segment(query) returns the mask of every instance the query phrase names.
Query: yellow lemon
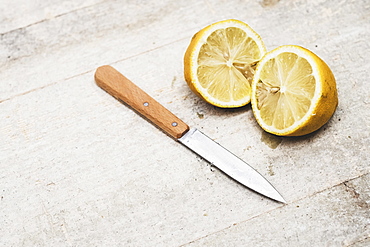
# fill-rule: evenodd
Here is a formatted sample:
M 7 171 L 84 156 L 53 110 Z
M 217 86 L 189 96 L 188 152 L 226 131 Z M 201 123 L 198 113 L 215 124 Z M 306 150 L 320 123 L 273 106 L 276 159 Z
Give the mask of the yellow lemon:
M 266 131 L 273 134 L 283 136 L 298 136 L 308 134 L 322 127 L 331 117 L 335 111 L 338 103 L 338 99 L 335 79 L 333 73 L 325 62 L 312 52 L 299 46 L 289 45 L 279 47 L 270 52 L 266 53 L 259 63 L 256 70 L 252 85 L 252 89 L 251 102 L 254 115 L 260 126 Z
M 259 35 L 251 28 L 246 24 L 238 20 L 231 19 L 215 23 L 204 28 L 194 35 L 184 57 L 184 73 L 185 79 L 191 89 L 199 96 L 207 102 L 218 107 L 228 108 L 244 106 L 250 102 L 251 85 L 256 65 L 265 53 L 266 49 Z

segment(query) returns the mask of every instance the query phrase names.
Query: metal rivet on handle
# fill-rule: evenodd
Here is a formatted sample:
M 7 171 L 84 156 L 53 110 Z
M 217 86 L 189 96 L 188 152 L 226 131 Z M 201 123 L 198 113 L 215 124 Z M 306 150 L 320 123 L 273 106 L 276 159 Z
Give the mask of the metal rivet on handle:
M 144 102 L 144 104 L 142 104 L 146 107 L 150 105 L 149 104 L 148 102 Z
M 175 127 L 179 124 L 177 122 L 173 122 L 172 125 L 174 127 Z

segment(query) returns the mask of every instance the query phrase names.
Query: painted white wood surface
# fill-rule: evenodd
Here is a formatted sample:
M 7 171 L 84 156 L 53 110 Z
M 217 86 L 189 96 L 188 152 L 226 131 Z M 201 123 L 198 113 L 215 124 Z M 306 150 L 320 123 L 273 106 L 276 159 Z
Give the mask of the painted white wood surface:
M 82 1 L 19 1 L 1 0 L 0 29 L 0 230 L 0 245 L 7 246 L 312 246 L 368 246 L 370 242 L 370 193 L 369 189 L 370 95 L 366 82 L 370 76 L 370 1 L 356 1 L 271 1 L 222 0 L 212 1 Z M 339 97 L 339 106 L 333 118 L 319 131 L 309 136 L 297 138 L 282 138 L 265 134 L 254 121 L 250 106 L 232 110 L 219 109 L 202 102 L 188 88 L 182 76 L 182 58 L 191 36 L 205 25 L 225 18 L 236 18 L 247 22 L 261 35 L 269 50 L 284 44 L 297 44 L 313 50 L 328 63 L 337 78 Z M 237 184 L 97 87 L 93 78 L 94 70 L 103 63 L 112 65 L 190 125 L 199 128 L 256 168 L 273 183 L 289 202 L 284 206 L 266 199 Z
M 2 13 L 0 17 L 0 23 L 2 24 L 0 27 L 0 33 L 4 33 L 9 32 L 14 30 L 32 25 L 39 24 L 39 23 L 77 10 L 91 6 L 103 1 L 104 0 L 88 0 L 80 1 L 66 0 L 60 1 L 52 0 L 34 1 L 15 0 L 11 1 L 7 0 L 0 0 L 0 12 Z

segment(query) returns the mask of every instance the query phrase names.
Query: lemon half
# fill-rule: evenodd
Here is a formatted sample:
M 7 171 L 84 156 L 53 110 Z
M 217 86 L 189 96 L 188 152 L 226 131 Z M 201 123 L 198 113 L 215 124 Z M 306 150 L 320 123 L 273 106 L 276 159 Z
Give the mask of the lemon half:
M 331 117 L 335 111 L 338 101 L 336 82 L 333 73 L 325 62 L 312 52 L 299 46 L 290 45 L 279 47 L 266 54 L 259 63 L 253 80 L 252 87 L 251 103 L 254 115 L 260 126 L 266 131 L 273 134 L 283 136 L 298 136 L 308 134 L 322 127 Z
M 251 85 L 256 65 L 266 52 L 266 49 L 259 35 L 251 28 L 246 24 L 238 20 L 231 19 L 212 24 L 204 28 L 194 35 L 184 57 L 184 73 L 185 79 L 191 89 L 199 96 L 207 102 L 218 107 L 228 108 L 244 106 L 250 102 Z

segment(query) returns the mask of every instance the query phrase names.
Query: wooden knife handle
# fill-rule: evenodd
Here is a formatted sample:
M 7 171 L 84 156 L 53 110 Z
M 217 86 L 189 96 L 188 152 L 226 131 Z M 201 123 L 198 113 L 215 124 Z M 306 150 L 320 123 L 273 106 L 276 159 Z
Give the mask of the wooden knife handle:
M 142 90 L 132 82 L 111 66 L 106 65 L 98 68 L 95 74 L 95 78 L 97 85 L 116 98 L 122 101 L 131 107 L 143 116 L 145 117 L 169 135 L 177 139 L 184 135 L 189 130 L 189 126 L 187 125 L 159 103 Z

